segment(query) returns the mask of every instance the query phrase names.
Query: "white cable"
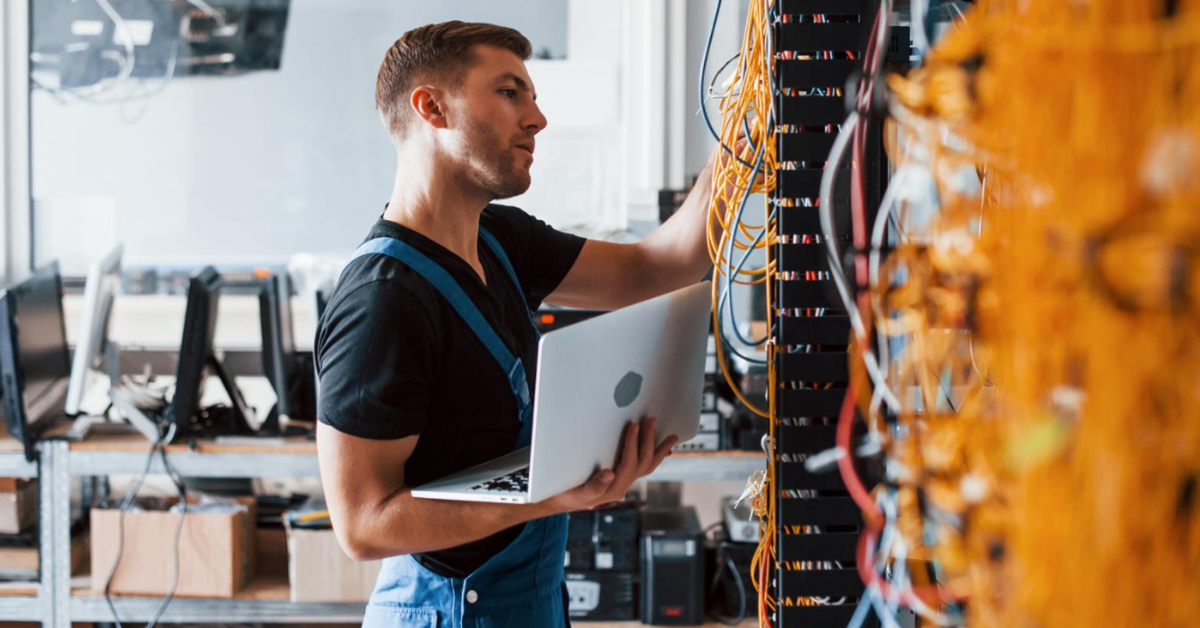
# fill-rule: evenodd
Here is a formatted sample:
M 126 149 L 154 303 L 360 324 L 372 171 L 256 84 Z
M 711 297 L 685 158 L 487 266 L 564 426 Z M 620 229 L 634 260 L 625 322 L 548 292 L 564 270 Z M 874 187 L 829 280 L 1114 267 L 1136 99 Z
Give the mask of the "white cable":
M 910 14 L 914 43 L 918 50 L 918 55 L 923 58 L 925 54 L 929 51 L 930 44 L 925 27 L 925 17 L 927 10 L 927 5 L 926 0 L 911 0 Z
M 823 239 L 826 246 L 831 275 L 848 315 L 856 337 L 862 347 L 865 366 L 876 388 L 883 390 L 884 400 L 893 411 L 899 412 L 901 407 L 898 399 L 887 385 L 874 353 L 869 347 L 865 326 L 850 294 L 842 268 L 836 240 L 837 235 L 833 222 L 833 212 L 832 189 L 837 170 L 845 155 L 846 149 L 859 119 L 857 111 L 850 113 L 844 122 L 836 138 L 822 174 L 820 186 L 820 201 L 818 207 Z
M 131 76 L 135 65 L 135 46 L 132 36 L 125 21 L 112 6 L 109 0 L 96 0 L 98 5 L 114 24 L 114 34 L 125 49 L 125 57 L 122 69 L 112 85 L 119 85 Z M 96 93 L 102 93 L 110 88 L 104 88 Z

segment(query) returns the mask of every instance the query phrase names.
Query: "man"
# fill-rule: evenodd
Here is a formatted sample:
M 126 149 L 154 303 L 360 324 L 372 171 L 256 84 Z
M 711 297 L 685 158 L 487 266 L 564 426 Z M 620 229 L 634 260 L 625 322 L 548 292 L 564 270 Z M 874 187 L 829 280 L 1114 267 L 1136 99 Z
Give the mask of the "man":
M 627 427 L 616 468 L 601 470 L 581 486 L 538 504 L 516 505 L 414 499 L 410 488 L 515 450 L 527 436 L 528 388 L 536 371 L 537 337 L 528 314 L 542 302 L 607 311 L 699 282 L 710 265 L 704 240 L 710 175 L 706 171 L 678 214 L 639 243 L 624 245 L 582 239 L 555 230 L 518 209 L 490 203 L 521 194 L 529 187 L 536 135 L 547 125 L 523 61 L 530 57 L 530 43 L 516 30 L 491 25 L 451 22 L 417 28 L 403 35 L 386 54 L 378 75 L 375 104 L 397 150 L 399 164 L 390 201 L 355 258 L 346 267 L 319 327 L 315 346 L 321 390 L 317 439 L 322 479 L 335 532 L 346 553 L 359 560 L 386 559 L 363 623 L 368 626 L 561 626 L 567 624 L 562 572 L 566 513 L 621 499 L 633 482 L 653 471 L 677 442 L 673 435 L 656 444 L 653 418 Z M 481 339 L 492 333 L 529 377 L 525 389 Z M 482 316 L 469 323 L 464 308 Z

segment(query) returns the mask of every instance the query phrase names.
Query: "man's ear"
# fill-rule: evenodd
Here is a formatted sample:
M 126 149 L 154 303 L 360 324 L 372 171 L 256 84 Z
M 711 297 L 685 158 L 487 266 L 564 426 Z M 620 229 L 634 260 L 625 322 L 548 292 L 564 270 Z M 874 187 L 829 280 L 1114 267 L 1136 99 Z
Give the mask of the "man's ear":
M 410 106 L 419 118 L 428 124 L 436 128 L 443 129 L 448 127 L 445 108 L 444 93 L 439 89 L 429 86 L 419 86 L 412 91 L 410 98 Z

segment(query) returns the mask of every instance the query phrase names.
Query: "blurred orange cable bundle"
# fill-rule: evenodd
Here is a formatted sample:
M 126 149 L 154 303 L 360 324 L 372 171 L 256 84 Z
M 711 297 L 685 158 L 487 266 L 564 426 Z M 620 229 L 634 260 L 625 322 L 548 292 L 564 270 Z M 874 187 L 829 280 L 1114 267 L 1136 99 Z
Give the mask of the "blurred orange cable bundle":
M 858 400 L 894 465 L 896 530 L 911 549 L 908 556 L 935 560 L 944 599 L 967 599 L 967 624 L 979 628 L 1200 626 L 1200 0 L 982 0 L 908 77 L 892 77 L 888 153 L 896 169 L 880 215 L 894 215 L 898 242 L 884 259 L 872 253 L 871 322 L 888 386 L 899 401 L 898 428 L 883 429 L 880 404 L 869 388 Z

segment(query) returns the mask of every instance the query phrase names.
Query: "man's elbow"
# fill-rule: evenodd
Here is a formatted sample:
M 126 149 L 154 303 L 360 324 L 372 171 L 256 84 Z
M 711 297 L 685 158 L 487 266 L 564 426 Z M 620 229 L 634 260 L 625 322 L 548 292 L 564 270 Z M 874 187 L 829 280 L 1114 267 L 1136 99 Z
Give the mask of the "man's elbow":
M 386 553 L 379 547 L 370 534 L 357 528 L 353 525 L 335 525 L 334 530 L 336 538 L 344 553 L 354 561 L 368 561 L 379 560 L 386 557 Z

